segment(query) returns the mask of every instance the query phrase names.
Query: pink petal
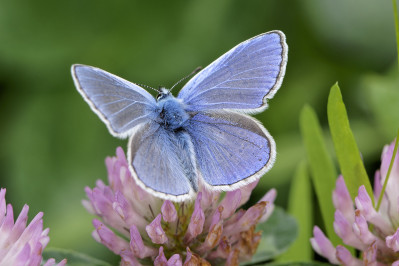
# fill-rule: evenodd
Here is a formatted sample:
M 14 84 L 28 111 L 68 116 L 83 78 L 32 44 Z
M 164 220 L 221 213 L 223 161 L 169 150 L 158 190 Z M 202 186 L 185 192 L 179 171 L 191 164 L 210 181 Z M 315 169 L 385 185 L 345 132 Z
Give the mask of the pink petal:
M 394 234 L 386 237 L 386 245 L 394 251 L 397 252 L 399 251 L 399 227 Z
M 352 254 L 344 247 L 340 245 L 339 244 L 336 248 L 336 255 L 338 259 L 342 265 L 350 265 L 352 266 L 363 265 L 362 261 L 352 256 Z
M 336 210 L 334 217 L 335 217 L 333 225 L 336 233 L 343 241 L 347 245 L 355 247 L 360 250 L 364 248 L 365 246 L 360 240 L 354 233 L 352 227 L 352 225 L 347 221 L 345 216 L 342 214 L 340 210 Z
M 355 198 L 356 206 L 361 213 L 365 218 L 365 219 L 373 224 L 386 235 L 392 234 L 393 232 L 392 227 L 389 222 L 388 222 L 380 215 L 376 212 L 372 204 L 372 202 L 363 184 L 361 187 L 360 185 L 358 192 L 358 196 Z
M 381 166 L 380 168 L 382 177 L 383 177 L 382 183 L 384 182 L 386 174 L 387 174 L 389 167 L 390 163 L 392 159 L 395 144 L 395 140 L 393 140 L 390 145 L 385 145 L 381 156 Z M 394 166 L 394 167 L 399 165 L 399 158 L 398 153 L 399 155 L 399 148 L 395 157 Z M 393 174 L 399 173 L 399 172 L 394 171 L 392 168 Z
M 241 201 L 239 205 L 240 206 L 241 206 L 246 203 L 249 199 L 251 195 L 254 188 L 255 188 L 259 181 L 259 179 L 255 181 L 241 188 L 240 187 L 241 195 Z
M 13 262 L 14 264 L 19 265 L 24 265 L 29 263 L 31 253 L 31 249 L 29 243 L 26 243 L 22 249 L 16 257 Z M 6 262 L 5 266 L 7 264 Z
M 333 192 L 333 201 L 335 208 L 339 210 L 344 216 L 349 223 L 353 223 L 355 214 L 354 213 L 354 209 L 353 202 L 351 198 L 348 190 L 345 183 L 344 179 L 342 175 L 340 175 L 336 181 L 336 186 Z
M 167 262 L 167 266 L 182 266 L 182 262 L 181 258 L 179 254 L 175 254 L 171 256 Z
M 228 256 L 231 250 L 231 246 L 226 236 L 225 235 L 222 239 L 217 247 L 216 251 L 211 252 L 208 256 L 207 258 L 212 259 L 221 258 L 226 259 Z
M 226 219 L 236 212 L 236 210 L 241 202 L 241 190 L 238 189 L 238 190 L 227 192 L 225 197 L 221 202 L 219 206 L 223 207 L 222 218 L 222 219 Z
M 101 216 L 106 215 L 110 215 L 108 214 L 113 213 L 112 202 L 112 198 L 111 200 L 105 196 L 102 190 L 97 187 L 95 187 L 92 191 L 92 203 L 95 210 L 97 214 Z
M 155 258 L 154 262 L 154 266 L 167 266 L 168 261 L 167 260 L 165 256 L 163 251 L 163 247 L 161 246 L 159 249 L 159 255 Z
M 364 216 L 360 214 L 361 213 L 357 211 L 356 213 L 355 222 L 353 225 L 353 230 L 356 235 L 359 239 L 361 239 L 364 244 L 369 245 L 376 240 L 376 237 L 370 232 L 368 228 L 368 224 Z
M 105 245 L 105 246 L 116 254 L 120 254 L 121 250 L 128 249 L 129 247 L 128 243 L 123 239 L 115 235 L 115 233 L 111 231 L 111 230 L 98 220 L 94 218 L 93 223 L 93 224 L 96 230 L 98 236 L 101 243 Z
M 159 244 L 163 244 L 167 242 L 167 237 L 161 225 L 161 214 L 158 214 L 156 218 L 148 225 L 146 226 L 146 230 L 148 235 L 151 239 L 153 243 Z
M 269 203 L 270 204 L 274 203 L 275 200 L 277 195 L 277 190 L 273 188 L 274 189 L 270 189 L 258 202 L 265 201 Z
M 364 250 L 363 257 L 363 261 L 364 265 L 377 265 L 377 247 L 375 243 L 371 244 L 365 252 Z
M 65 266 L 67 263 L 67 259 L 64 259 L 60 261 L 57 265 L 58 266 Z
M 55 265 L 56 262 L 55 259 L 51 258 L 50 259 L 49 258 L 43 266 L 51 266 Z
M 87 200 L 83 199 L 81 202 L 84 208 L 91 214 L 96 214 L 96 213 L 93 206 L 89 200 Z
M 397 151 L 393 165 L 385 192 L 386 197 L 389 202 L 389 211 L 388 215 L 395 223 L 399 223 L 399 214 L 397 211 L 399 208 L 398 200 L 397 200 L 399 188 L 399 150 Z M 381 160 L 381 166 L 380 170 L 381 178 L 381 183 L 382 185 L 385 181 L 391 161 L 393 154 L 395 143 L 395 139 L 390 145 L 386 145 L 382 153 Z
M 172 222 L 176 221 L 177 217 L 177 212 L 175 207 L 173 203 L 168 200 L 165 200 L 161 208 L 162 215 L 164 220 L 167 222 Z
M 119 216 L 122 220 L 125 220 L 129 215 L 129 204 L 122 193 L 118 190 L 115 194 L 115 200 L 112 204 L 112 206 L 114 210 Z
M 7 213 L 1 224 L 0 229 L 0 235 L 2 236 L 0 239 L 0 248 L 1 246 L 0 253 L 0 257 L 2 254 L 5 250 L 4 246 L 9 246 L 10 240 L 9 241 L 9 236 L 11 233 L 12 229 L 14 225 L 14 220 L 13 209 L 11 204 L 8 204 L 6 208 L 7 208 L 6 213 Z
M 157 250 L 156 249 L 145 246 L 141 236 L 136 226 L 134 225 L 133 224 L 130 230 L 131 239 L 130 244 L 130 248 L 134 256 L 142 259 L 143 258 L 151 256 L 155 256 L 157 254 Z
M 210 229 L 206 237 L 204 242 L 197 248 L 197 252 L 200 253 L 205 253 L 210 251 L 219 244 L 220 240 L 222 236 L 223 228 L 223 220 L 219 220 L 214 224 L 212 224 Z
M 0 190 L 0 228 L 6 215 L 6 201 L 5 199 L 6 189 L 2 188 Z
M 313 233 L 314 237 L 310 239 L 311 244 L 314 250 L 320 255 L 328 259 L 330 263 L 336 264 L 340 264 L 336 256 L 336 249 L 335 249 L 330 241 L 316 225 L 313 230 Z
M 266 221 L 271 215 L 272 214 L 275 207 L 274 203 L 273 205 L 275 199 L 277 195 L 277 190 L 275 189 L 271 189 L 271 190 L 267 192 L 267 193 L 259 202 L 263 201 L 267 202 L 267 204 L 265 210 L 263 214 L 259 220 L 258 223 L 262 223 Z
M 28 213 L 29 209 L 28 205 L 25 204 L 14 225 L 9 236 L 9 242 L 13 242 L 17 241 L 24 231 L 25 230 L 28 218 Z M 42 212 L 41 212 L 36 215 L 36 217 L 32 220 L 31 225 L 35 224 L 35 220 L 36 221 L 42 218 L 43 214 Z
M 225 228 L 223 235 L 230 235 L 249 230 L 250 228 L 251 227 L 257 223 L 263 214 L 266 207 L 266 202 L 261 202 L 257 203 L 248 209 L 236 223 L 230 224 L 227 226 Z
M 202 196 L 201 203 L 201 207 L 203 210 L 210 209 L 214 209 L 214 207 L 217 203 L 219 198 L 219 192 L 216 192 L 208 190 L 205 186 L 200 183 L 200 187 L 199 191 L 201 191 Z
M 212 214 L 212 218 L 209 226 L 209 231 L 215 224 L 220 223 L 218 222 L 222 220 L 222 215 L 224 208 L 221 206 L 219 206 L 215 211 L 213 215 Z
M 204 212 L 201 207 L 201 204 L 202 192 L 199 192 L 196 199 L 194 207 L 194 210 L 192 214 L 184 240 L 185 243 L 189 243 L 193 239 L 201 233 L 202 233 L 205 220 L 205 216 Z
M 239 250 L 237 249 L 235 249 L 231 251 L 228 256 L 227 259 L 225 266 L 234 266 L 238 265 L 239 255 Z
M 121 260 L 120 265 L 133 266 L 142 266 L 133 255 L 132 253 L 126 250 L 124 251 L 122 251 L 120 255 L 121 255 Z
M 381 178 L 380 172 L 378 169 L 375 173 L 374 178 L 374 195 L 375 199 L 378 199 L 380 195 L 382 189 Z
M 184 266 L 193 266 L 202 265 L 204 266 L 209 265 L 209 261 L 208 263 L 205 259 L 203 259 L 197 255 L 192 253 L 188 246 L 186 249 L 186 258 L 184 264 Z

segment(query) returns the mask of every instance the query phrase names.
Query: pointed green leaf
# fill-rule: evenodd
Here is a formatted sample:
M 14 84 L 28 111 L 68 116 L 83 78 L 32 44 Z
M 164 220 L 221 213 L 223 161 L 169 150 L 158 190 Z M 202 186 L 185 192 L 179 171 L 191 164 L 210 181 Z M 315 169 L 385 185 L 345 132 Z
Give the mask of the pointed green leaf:
M 298 236 L 294 243 L 290 247 L 278 260 L 279 262 L 296 261 L 311 261 L 313 256 L 313 251 L 311 247 L 309 239 L 312 237 L 313 215 L 313 211 L 312 195 L 310 179 L 305 161 L 302 161 L 298 166 L 294 177 L 292 180 L 289 196 L 288 211 L 297 221 L 299 229 L 300 228 Z
M 322 216 L 327 233 L 327 235 L 334 245 L 341 244 L 342 242 L 340 238 L 335 234 L 333 226 L 334 216 L 335 209 L 332 202 L 332 192 L 335 187 L 335 183 L 337 176 L 333 162 L 327 151 L 322 132 L 321 127 L 314 111 L 310 106 L 305 106 L 300 115 L 300 127 L 302 135 L 304 141 L 312 179 L 315 189 Z
M 55 259 L 57 263 L 64 259 L 64 258 L 67 259 L 67 265 L 76 266 L 110 266 L 110 264 L 106 262 L 100 260 L 89 256 L 85 254 L 70 250 L 67 250 L 55 248 L 46 248 L 43 252 L 43 256 L 44 260 L 48 260 L 49 258 L 53 258 Z
M 350 194 L 353 200 L 357 196 L 358 190 L 361 185 L 364 185 L 369 195 L 373 195 L 372 190 L 368 176 L 364 167 L 362 159 L 349 124 L 346 110 L 338 84 L 336 83 L 331 89 L 328 100 L 327 110 L 328 116 L 328 120 L 336 154 L 340 167 L 340 169 Z M 374 204 L 374 198 L 372 197 L 373 202 Z

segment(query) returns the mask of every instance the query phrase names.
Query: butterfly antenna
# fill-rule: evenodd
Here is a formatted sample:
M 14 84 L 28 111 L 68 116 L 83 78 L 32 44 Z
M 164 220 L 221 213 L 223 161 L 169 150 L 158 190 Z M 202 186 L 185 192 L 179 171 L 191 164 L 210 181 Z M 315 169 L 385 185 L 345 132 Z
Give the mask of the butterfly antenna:
M 172 89 L 183 81 L 194 75 L 200 71 L 201 69 L 202 71 L 202 67 L 197 67 L 195 70 L 185 77 L 181 79 L 176 83 L 173 85 L 169 91 L 169 93 Z
M 136 85 L 150 89 L 151 89 L 159 93 L 160 93 L 160 90 L 154 88 L 150 86 L 144 84 L 134 83 Z

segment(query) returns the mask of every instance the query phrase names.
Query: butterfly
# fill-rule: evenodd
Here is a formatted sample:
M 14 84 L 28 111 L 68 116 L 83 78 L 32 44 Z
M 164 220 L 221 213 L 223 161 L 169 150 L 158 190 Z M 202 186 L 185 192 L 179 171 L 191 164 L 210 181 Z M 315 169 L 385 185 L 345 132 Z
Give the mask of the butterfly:
M 192 198 L 198 190 L 199 184 L 210 190 L 231 191 L 257 180 L 269 170 L 274 163 L 276 155 L 276 145 L 271 135 L 259 122 L 247 114 L 258 113 L 267 108 L 267 99 L 271 99 L 280 87 L 285 73 L 288 49 L 284 34 L 280 31 L 271 31 L 259 35 L 240 43 L 208 66 L 193 76 L 183 87 L 175 98 L 167 88 L 161 88 L 156 99 L 140 86 L 98 68 L 77 64 L 73 65 L 71 70 L 75 85 L 84 99 L 106 125 L 113 136 L 121 138 L 129 138 L 127 155 L 130 171 L 136 182 L 146 191 L 158 197 L 174 201 L 182 201 Z

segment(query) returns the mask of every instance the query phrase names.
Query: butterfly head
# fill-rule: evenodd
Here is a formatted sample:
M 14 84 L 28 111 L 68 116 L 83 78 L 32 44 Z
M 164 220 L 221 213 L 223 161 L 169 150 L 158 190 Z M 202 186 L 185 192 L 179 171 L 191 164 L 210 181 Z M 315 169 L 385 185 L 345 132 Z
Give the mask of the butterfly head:
M 171 95 L 170 90 L 169 90 L 164 87 L 162 87 L 159 89 L 159 93 L 156 98 L 158 102 L 167 98 Z

